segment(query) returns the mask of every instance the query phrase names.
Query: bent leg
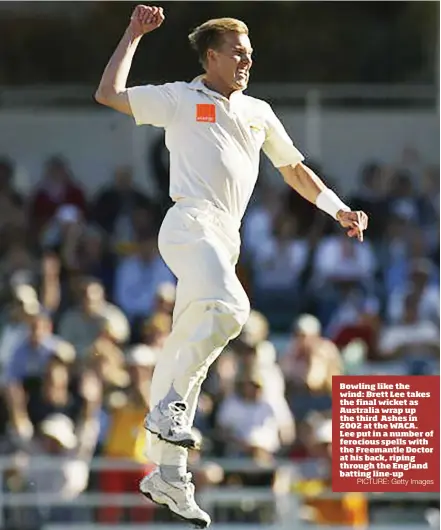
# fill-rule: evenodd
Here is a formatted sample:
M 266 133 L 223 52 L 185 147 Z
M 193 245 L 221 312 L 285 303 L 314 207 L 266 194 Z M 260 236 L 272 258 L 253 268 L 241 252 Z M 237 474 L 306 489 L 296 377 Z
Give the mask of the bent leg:
M 166 406 L 168 402 L 175 400 L 186 400 L 188 405 L 188 413 L 192 422 L 194 416 L 201 385 L 207 374 L 209 368 L 229 341 L 238 335 L 249 315 L 249 301 L 235 273 L 235 263 L 237 259 L 238 250 L 228 236 L 200 225 L 189 227 L 175 224 L 167 227 L 172 237 L 163 236 L 160 247 L 163 257 L 178 279 L 177 296 L 173 329 L 155 368 L 151 391 L 151 406 Z M 154 435 L 150 441 L 149 458 L 161 464 L 160 449 L 165 446 Z M 186 454 L 185 449 L 181 449 L 181 462 Z

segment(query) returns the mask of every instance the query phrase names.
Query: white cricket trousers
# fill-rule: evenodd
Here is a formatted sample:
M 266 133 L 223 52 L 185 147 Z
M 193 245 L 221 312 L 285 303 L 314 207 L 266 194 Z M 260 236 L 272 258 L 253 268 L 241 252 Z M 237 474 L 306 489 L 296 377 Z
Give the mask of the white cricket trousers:
M 240 250 L 240 223 L 207 200 L 181 199 L 167 212 L 161 227 L 158 240 L 159 250 L 164 260 L 177 279 L 176 302 L 173 317 L 173 328 L 158 359 L 153 376 L 150 399 L 152 408 L 169 393 L 172 386 L 188 405 L 189 419 L 193 422 L 202 383 L 206 377 L 209 368 L 230 340 L 238 336 L 250 313 L 250 302 L 235 272 Z M 146 454 L 155 464 L 179 465 L 188 451 L 182 447 L 170 446 L 153 435 L 148 435 Z

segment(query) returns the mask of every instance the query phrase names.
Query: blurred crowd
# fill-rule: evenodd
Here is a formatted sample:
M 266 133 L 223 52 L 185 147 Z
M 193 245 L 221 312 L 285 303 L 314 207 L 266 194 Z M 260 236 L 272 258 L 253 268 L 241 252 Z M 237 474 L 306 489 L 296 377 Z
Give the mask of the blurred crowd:
M 392 166 L 371 162 L 362 167 L 356 192 L 346 198 L 351 207 L 363 209 L 371 218 L 364 244 L 348 238 L 339 226 L 288 188 L 273 186 L 263 174 L 242 226 L 242 256 L 237 272 L 251 299 L 253 311 L 240 336 L 231 343 L 212 368 L 201 393 L 195 424 L 203 439 L 202 465 L 199 454 L 190 456 L 199 491 L 206 487 L 264 486 L 299 491 L 305 495 L 304 518 L 318 523 L 365 524 L 367 517 L 366 501 L 355 493 L 327 502 L 314 497 L 329 488 L 332 435 L 330 411 L 332 376 L 342 374 L 439 374 L 439 168 L 426 166 L 414 149 L 406 149 L 401 160 Z M 175 297 L 175 278 L 158 254 L 157 235 L 164 209 L 134 185 L 130 167 L 117 167 L 106 188 L 89 197 L 62 156 L 54 156 L 46 161 L 37 184 L 25 197 L 14 186 L 15 163 L 7 158 L 0 159 L 0 455 L 10 457 L 2 492 L 56 493 L 62 499 L 57 505 L 6 511 L 10 527 L 24 528 L 39 521 L 65 522 L 93 516 L 71 502 L 87 489 L 104 493 L 136 492 L 139 478 L 152 467 L 143 454 L 145 435 L 142 423 L 149 406 L 149 387 L 155 364 L 170 330 Z M 165 515 L 148 505 L 125 510 L 111 503 L 100 507 L 94 516 L 102 523 L 160 520 Z M 260 472 L 231 472 L 213 463 L 216 457 L 251 458 L 259 463 Z M 220 516 L 232 521 L 265 520 L 273 516 L 261 506 L 255 510 L 226 510 Z M 128 462 L 128 468 L 90 472 L 90 463 L 95 455 Z M 284 457 L 299 463 L 301 475 L 289 478 L 273 467 L 275 457 Z M 61 466 L 44 466 L 45 459 L 63 456 Z M 331 183 L 324 168 L 314 168 Z

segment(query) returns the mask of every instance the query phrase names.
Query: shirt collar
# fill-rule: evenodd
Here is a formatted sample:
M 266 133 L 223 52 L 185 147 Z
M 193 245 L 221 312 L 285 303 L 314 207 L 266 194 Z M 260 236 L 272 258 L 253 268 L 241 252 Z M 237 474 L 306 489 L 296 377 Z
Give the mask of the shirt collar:
M 193 90 L 200 91 L 218 98 L 226 100 L 227 98 L 221 94 L 208 88 L 203 82 L 204 74 L 201 74 L 193 79 L 189 84 L 189 87 Z M 233 99 L 243 95 L 243 91 L 235 91 L 232 95 Z M 231 97 L 230 100 L 231 102 Z

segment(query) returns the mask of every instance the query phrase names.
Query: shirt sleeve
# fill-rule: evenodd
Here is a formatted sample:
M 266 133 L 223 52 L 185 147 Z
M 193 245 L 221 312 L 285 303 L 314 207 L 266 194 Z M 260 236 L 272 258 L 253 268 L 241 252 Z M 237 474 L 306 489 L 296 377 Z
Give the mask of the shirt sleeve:
M 266 138 L 263 145 L 263 150 L 276 168 L 278 168 L 289 165 L 295 165 L 304 160 L 304 156 L 297 150 L 282 124 L 275 114 L 270 105 L 267 105 L 266 112 Z
M 178 106 L 179 96 L 179 83 L 169 83 L 162 85 L 149 85 L 133 87 L 127 90 L 128 97 L 133 116 L 137 125 L 150 125 L 166 128 L 171 122 Z

